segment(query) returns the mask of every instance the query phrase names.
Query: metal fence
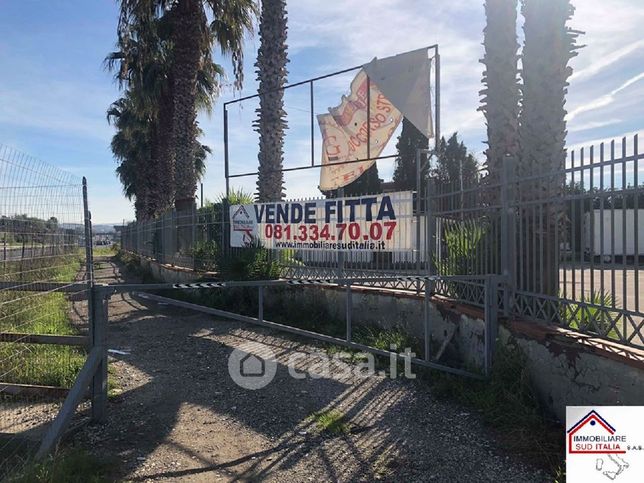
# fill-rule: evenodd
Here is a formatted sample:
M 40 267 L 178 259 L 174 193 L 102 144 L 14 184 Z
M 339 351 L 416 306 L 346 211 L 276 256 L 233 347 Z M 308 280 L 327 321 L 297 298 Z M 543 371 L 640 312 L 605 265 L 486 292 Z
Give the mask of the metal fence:
M 242 266 L 237 270 L 229 262 L 236 260 L 251 262 L 246 256 L 251 250 L 244 248 L 231 248 L 228 243 L 229 227 L 227 214 L 228 208 L 223 202 L 184 212 L 171 211 L 156 219 L 128 224 L 122 228 L 121 241 L 124 249 L 156 260 L 161 263 L 208 272 L 218 272 L 225 267 L 243 276 Z M 410 251 L 384 251 L 376 252 L 327 250 L 307 250 L 295 248 L 283 249 L 265 249 L 266 261 L 275 262 L 279 265 L 279 276 L 286 278 L 324 278 L 341 277 L 362 278 L 427 273 L 428 261 L 424 235 L 419 238 L 416 228 L 420 226 L 423 234 L 425 230 L 425 216 L 413 207 L 418 201 L 412 192 L 403 192 L 398 198 L 405 208 L 397 213 L 397 222 L 408 227 L 394 232 L 392 242 L 400 246 L 411 246 Z M 385 284 L 389 287 L 418 287 L 416 282 L 388 280 L 377 284 Z M 365 223 L 365 214 L 356 215 L 355 224 Z M 324 198 L 308 198 L 300 201 L 307 204 Z M 350 242 L 348 228 L 343 238 Z M 420 250 L 414 249 L 420 239 Z M 324 240 L 324 234 L 320 237 L 314 240 Z
M 89 298 L 91 283 L 87 272 L 86 245 L 90 241 L 84 202 L 84 180 L 11 149 L 0 145 L 0 259 L 2 266 L 0 285 L 0 478 L 18 469 L 39 448 L 58 415 L 63 402 L 87 359 L 89 316 Z
M 503 171 L 494 183 L 487 176 L 476 186 L 430 185 L 430 226 L 436 231 L 432 243 L 434 271 L 444 274 L 497 273 L 507 275 L 508 284 L 499 303 L 506 312 L 525 318 L 553 323 L 576 331 L 638 347 L 644 347 L 644 316 L 642 309 L 641 277 L 639 266 L 644 255 L 644 225 L 638 224 L 644 215 L 644 188 L 640 161 L 644 156 L 638 150 L 638 135 L 633 138 L 569 151 L 564 168 L 555 171 L 521 168 L 513 158 L 504 160 Z M 469 287 L 443 284 L 436 288 L 439 293 L 476 304 L 479 294 Z
M 520 172 L 514 159 L 506 159 L 500 176 L 454 176 L 446 180 L 430 175 L 423 178 L 424 186 L 411 196 L 413 208 L 405 214 L 414 224 L 410 235 L 413 248 L 407 252 L 382 252 L 362 253 L 333 250 L 265 250 L 268 259 L 279 261 L 280 276 L 287 278 L 381 278 L 394 275 L 435 274 L 446 276 L 495 274 L 505 275 L 508 282 L 499 300 L 499 308 L 507 314 L 552 323 L 584 333 L 638 347 L 644 347 L 644 324 L 641 303 L 639 263 L 644 255 L 644 233 L 638 221 L 644 216 L 644 193 L 637 136 L 629 140 L 570 151 L 564 168 L 551 172 Z M 122 230 L 122 244 L 125 249 L 169 264 L 204 271 L 216 272 L 233 260 L 248 264 L 244 249 L 232 249 L 227 246 L 226 204 L 220 203 L 183 213 L 171 212 L 156 220 L 127 224 Z M 432 288 L 436 294 L 483 307 L 483 288 L 480 283 L 438 280 Z M 419 291 L 424 289 L 419 282 L 400 279 L 362 284 Z M 182 230 L 191 234 L 181 237 Z

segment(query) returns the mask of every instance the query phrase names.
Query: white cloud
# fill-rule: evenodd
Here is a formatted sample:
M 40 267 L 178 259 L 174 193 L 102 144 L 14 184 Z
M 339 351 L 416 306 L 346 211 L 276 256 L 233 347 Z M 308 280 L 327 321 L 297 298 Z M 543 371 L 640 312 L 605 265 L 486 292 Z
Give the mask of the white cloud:
M 612 119 L 593 121 L 583 124 L 575 124 L 573 128 L 569 129 L 569 132 L 578 132 L 590 130 L 604 127 L 613 125 L 622 122 L 622 119 L 616 118 L 610 118 Z
M 580 106 L 571 111 L 568 116 L 568 120 L 571 121 L 580 114 L 586 112 L 602 108 L 611 105 L 615 100 L 617 95 L 631 86 L 644 79 L 644 72 L 641 73 L 627 80 L 618 87 L 612 90 L 607 94 Z
M 573 73 L 570 79 L 571 82 L 584 80 L 592 77 L 600 73 L 608 67 L 629 56 L 644 47 L 644 40 L 640 40 L 629 44 L 617 50 L 602 57 L 597 61 Z

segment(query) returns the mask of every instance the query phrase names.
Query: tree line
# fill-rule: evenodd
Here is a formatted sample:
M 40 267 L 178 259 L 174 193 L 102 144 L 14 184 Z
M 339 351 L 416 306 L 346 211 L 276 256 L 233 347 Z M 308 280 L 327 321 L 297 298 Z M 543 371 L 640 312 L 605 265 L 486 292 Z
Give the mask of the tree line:
M 191 208 L 194 204 L 197 182 L 203 174 L 210 148 L 201 143 L 197 112 L 211 110 L 221 90 L 225 77 L 224 67 L 214 61 L 213 50 L 217 49 L 231 60 L 233 87 L 240 90 L 243 84 L 244 38 L 252 33 L 257 21 L 260 44 L 255 64 L 260 96 L 254 128 L 259 133 L 257 201 L 270 201 L 284 198 L 283 157 L 283 137 L 287 128 L 282 89 L 287 81 L 287 13 L 285 0 L 229 0 L 222 2 L 211 0 L 120 0 L 116 48 L 105 60 L 123 93 L 108 109 L 107 118 L 117 129 L 110 146 L 118 162 L 117 173 L 127 197 L 133 199 L 138 220 L 152 218 L 172 207 L 182 210 Z M 567 63 L 576 53 L 575 39 L 579 33 L 566 26 L 574 11 L 568 0 L 521 0 L 525 37 L 522 54 L 518 55 L 517 24 L 518 0 L 485 0 L 487 22 L 484 31 L 484 71 L 481 109 L 487 122 L 486 176 L 483 181 L 492 185 L 499 182 L 504 157 L 515 160 L 516 174 L 526 176 L 558 168 L 565 160 L 565 95 L 571 70 Z M 478 165 L 455 134 L 439 143 L 432 175 L 441 182 L 456 179 L 467 184 L 479 182 Z M 411 123 L 403 119 L 394 178 L 395 189 L 412 189 L 416 187 L 415 154 L 417 148 L 427 149 L 428 141 Z M 375 165 L 345 190 L 347 194 L 381 191 L 381 182 Z M 548 180 L 547 185 L 536 183 L 520 195 L 527 196 L 554 190 L 556 185 Z
M 107 119 L 117 128 L 110 145 L 118 164 L 117 171 L 125 196 L 134 201 L 137 219 L 143 220 L 155 217 L 173 206 L 178 210 L 191 209 L 194 204 L 197 182 L 204 172 L 206 157 L 212 151 L 198 140 L 202 134 L 197 118 L 198 111 L 210 111 L 221 90 L 225 77 L 224 67 L 214 61 L 213 52 L 215 48 L 232 61 L 233 89 L 240 90 L 243 84 L 244 37 L 253 32 L 254 23 L 259 15 L 259 5 L 252 0 L 120 0 L 116 49 L 105 58 L 106 67 L 113 73 L 123 93 L 107 110 Z M 263 0 L 259 31 L 262 41 L 256 65 L 261 92 L 284 86 L 286 75 L 286 13 L 284 0 Z M 258 190 L 260 198 L 276 196 L 281 192 L 282 133 L 285 125 L 280 92 L 262 97 L 256 127 L 260 132 L 260 175 Z

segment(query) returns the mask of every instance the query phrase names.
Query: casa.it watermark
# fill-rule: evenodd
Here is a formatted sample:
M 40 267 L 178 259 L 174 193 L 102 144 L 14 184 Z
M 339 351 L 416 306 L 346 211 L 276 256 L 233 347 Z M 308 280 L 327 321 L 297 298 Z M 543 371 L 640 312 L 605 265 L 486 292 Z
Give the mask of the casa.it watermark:
M 388 365 L 388 370 L 376 369 L 376 359 L 374 354 L 367 352 L 354 353 L 346 352 L 337 352 L 330 354 L 321 351 L 310 353 L 296 351 L 290 354 L 285 364 L 287 368 L 289 376 L 295 379 L 348 378 L 367 378 L 376 375 L 382 377 L 415 379 L 416 375 L 412 372 L 411 361 L 417 355 L 409 348 L 405 348 L 402 352 L 398 352 L 397 346 L 391 344 Z M 228 360 L 228 368 L 230 376 L 237 385 L 246 389 L 255 390 L 265 387 L 275 378 L 277 371 L 277 359 L 270 347 L 260 343 L 248 343 L 232 351 Z

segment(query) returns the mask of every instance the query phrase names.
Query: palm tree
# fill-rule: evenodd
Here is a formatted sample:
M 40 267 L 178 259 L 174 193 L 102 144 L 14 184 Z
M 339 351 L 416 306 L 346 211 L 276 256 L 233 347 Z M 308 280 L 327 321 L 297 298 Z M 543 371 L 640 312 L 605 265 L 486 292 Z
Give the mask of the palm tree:
M 167 76 L 168 84 L 165 99 L 171 99 L 171 115 L 163 115 L 162 131 L 166 132 L 168 122 L 172 127 L 170 136 L 163 136 L 164 141 L 170 139 L 174 155 L 175 206 L 179 209 L 188 209 L 194 204 L 197 176 L 194 165 L 197 140 L 196 118 L 200 94 L 198 87 L 200 72 L 204 67 L 207 72 L 215 64 L 212 60 L 212 47 L 215 43 L 224 55 L 231 55 L 236 88 L 240 88 L 243 78 L 243 41 L 245 33 L 252 30 L 252 21 L 258 10 L 253 0 L 228 0 L 224 2 L 213 0 L 121 0 L 118 31 L 119 45 L 127 50 L 133 33 L 139 24 L 149 25 L 157 19 L 162 20 L 163 27 L 168 33 L 171 61 Z M 211 100 L 217 91 L 213 90 L 206 96 Z M 213 20 L 208 24 L 208 12 Z M 168 111 L 169 106 L 160 106 Z
M 527 253 L 525 263 L 526 270 L 523 289 L 557 296 L 558 288 L 558 248 L 555 243 L 561 208 L 554 202 L 561 193 L 565 180 L 563 168 L 565 163 L 566 121 L 565 97 L 567 93 L 568 79 L 572 72 L 569 62 L 577 53 L 576 39 L 580 33 L 570 29 L 567 24 L 575 11 L 569 0 L 522 0 L 522 13 L 525 18 L 524 28 L 525 40 L 523 51 L 523 103 L 520 118 L 520 152 L 519 175 L 533 179 L 522 183 L 519 195 L 523 201 L 539 202 L 539 215 L 534 215 L 535 207 L 522 213 L 526 227 L 525 238 L 535 240 Z
M 285 0 L 262 0 L 262 7 L 259 28 L 260 44 L 256 64 L 260 96 L 257 120 L 254 125 L 259 134 L 259 149 L 258 158 L 259 164 L 257 186 L 257 200 L 263 202 L 281 200 L 284 196 L 284 182 L 282 169 L 283 161 L 283 143 L 284 131 L 287 127 L 283 102 L 283 88 L 286 82 L 287 71 L 286 66 L 288 62 L 286 41 L 287 37 L 287 17 Z
M 499 192 L 498 185 L 500 183 L 503 158 L 509 155 L 516 160 L 519 150 L 518 126 L 519 106 L 518 57 L 517 52 L 519 47 L 516 30 L 517 20 L 517 0 L 486 0 L 485 7 L 487 22 L 484 31 L 484 42 L 485 54 L 481 61 L 485 66 L 483 77 L 484 88 L 480 93 L 483 97 L 480 109 L 484 114 L 487 124 L 487 135 L 486 166 L 488 173 L 486 180 L 493 187 L 490 191 L 494 199 Z
M 124 96 L 113 103 L 108 110 L 107 115 L 108 122 L 113 122 L 118 132 L 112 137 L 111 148 L 114 155 L 119 162 L 116 172 L 122 184 L 125 196 L 129 199 L 134 199 L 135 210 L 137 219 L 145 220 L 155 216 L 155 204 L 152 198 L 156 188 L 154 178 L 148 175 L 152 162 L 152 156 L 149 119 L 142 116 L 134 94 L 127 90 Z
M 109 53 L 105 60 L 106 67 L 115 73 L 115 78 L 121 88 L 127 87 L 130 92 L 136 94 L 137 101 L 136 108 L 140 110 L 140 115 L 147 118 L 150 137 L 150 149 L 154 154 L 152 162 L 148 167 L 146 175 L 153 180 L 154 189 L 148 197 L 148 202 L 153 205 L 149 211 L 155 216 L 163 212 L 172 206 L 174 199 L 174 156 L 171 143 L 172 111 L 172 100 L 169 77 L 169 63 L 172 56 L 168 40 L 160 35 L 162 19 L 155 19 L 150 8 L 143 10 L 143 1 L 139 6 L 140 10 L 128 20 L 127 28 L 119 25 L 119 50 Z M 140 164 L 143 170 L 143 159 Z
M 121 87 L 127 86 L 130 92 L 135 92 L 140 100 L 137 104 L 142 116 L 147 116 L 151 147 L 154 158 L 148 169 L 144 169 L 144 159 L 139 163 L 147 176 L 153 180 L 154 188 L 146 199 L 154 205 L 150 211 L 155 217 L 171 207 L 175 199 L 174 162 L 175 155 L 172 142 L 174 112 L 172 72 L 172 47 L 168 33 L 170 23 L 167 17 L 155 18 L 150 10 L 142 7 L 145 2 L 135 5 L 139 8 L 122 21 L 127 23 L 119 26 L 119 50 L 108 55 L 105 62 L 109 69 L 116 71 L 116 79 Z M 198 108 L 210 111 L 212 107 L 213 93 L 217 93 L 219 88 L 219 79 L 223 74 L 223 69 L 207 56 L 200 64 L 197 75 L 197 85 L 195 103 Z M 196 140 L 200 132 L 195 121 L 193 128 L 197 150 L 193 152 L 193 161 L 200 169 L 192 169 L 198 179 L 202 176 L 205 166 L 205 154 L 211 151 Z
M 243 79 L 243 41 L 245 33 L 252 30 L 252 21 L 257 11 L 255 3 L 251 0 L 228 0 L 224 2 L 212 0 L 157 0 L 161 6 L 171 5 L 168 13 L 171 25 L 171 39 L 173 47 L 172 82 L 174 108 L 173 125 L 173 143 L 175 150 L 175 172 L 176 194 L 175 205 L 178 210 L 189 209 L 194 203 L 197 180 L 194 164 L 196 137 L 195 123 L 197 112 L 197 79 L 200 65 L 212 63 L 210 50 L 215 42 L 223 53 L 232 56 L 236 87 L 240 87 Z M 208 26 L 207 11 L 211 13 L 213 20 Z

